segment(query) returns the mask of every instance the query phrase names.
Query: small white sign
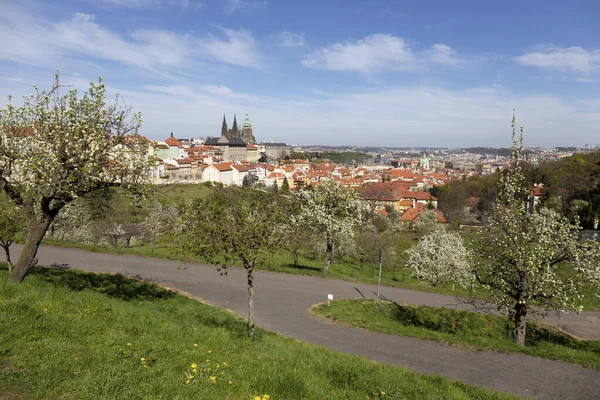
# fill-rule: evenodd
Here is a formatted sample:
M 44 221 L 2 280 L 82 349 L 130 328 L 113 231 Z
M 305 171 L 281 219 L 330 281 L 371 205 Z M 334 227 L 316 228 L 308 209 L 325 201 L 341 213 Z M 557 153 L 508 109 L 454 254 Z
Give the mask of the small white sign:
M 328 300 L 333 300 L 333 294 L 328 294 Z

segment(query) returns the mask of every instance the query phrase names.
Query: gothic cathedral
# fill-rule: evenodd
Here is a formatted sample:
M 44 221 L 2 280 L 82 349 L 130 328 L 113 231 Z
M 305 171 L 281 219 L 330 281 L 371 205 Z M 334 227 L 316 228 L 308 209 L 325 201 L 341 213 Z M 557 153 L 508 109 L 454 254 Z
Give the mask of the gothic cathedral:
M 245 120 L 242 127 L 241 131 L 239 130 L 235 114 L 234 113 L 234 118 L 232 128 L 228 130 L 228 126 L 224 114 L 221 133 L 221 137 L 229 139 L 234 138 L 238 138 L 243 140 L 248 144 L 255 144 L 255 138 L 252 131 L 252 127 L 249 121 L 248 115 L 246 112 Z

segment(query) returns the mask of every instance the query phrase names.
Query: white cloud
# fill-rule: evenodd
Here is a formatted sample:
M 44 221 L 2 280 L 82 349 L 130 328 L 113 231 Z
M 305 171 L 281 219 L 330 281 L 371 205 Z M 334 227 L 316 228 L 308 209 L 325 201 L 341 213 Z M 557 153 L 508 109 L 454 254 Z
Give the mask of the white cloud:
M 235 113 L 242 115 L 248 109 L 258 139 L 297 143 L 385 145 L 398 147 L 413 146 L 509 146 L 512 109 L 516 107 L 518 124 L 525 126 L 526 146 L 581 145 L 592 142 L 600 122 L 600 115 L 597 111 L 600 98 L 572 101 L 551 95 L 518 95 L 499 88 L 475 88 L 464 90 L 450 90 L 429 86 L 398 87 L 387 90 L 354 90 L 342 93 L 328 92 L 327 96 L 310 95 L 291 98 L 257 96 L 239 92 L 222 85 L 195 86 L 176 85 L 150 88 L 146 91 L 132 92 L 121 92 L 136 109 L 141 109 L 144 120 L 144 134 L 152 138 L 162 138 L 170 131 L 179 132 L 183 136 L 218 136 L 223 112 L 230 118 Z
M 184 10 L 192 8 L 201 8 L 203 3 L 190 0 L 100 0 L 100 5 L 107 7 L 107 8 L 118 7 L 135 9 L 144 8 L 154 8 L 175 7 L 179 7 Z
M 234 93 L 233 92 L 229 87 L 221 85 L 208 85 L 203 87 L 204 91 L 217 95 L 230 96 Z
M 278 37 L 280 40 L 283 47 L 293 48 L 294 47 L 301 47 L 305 46 L 305 40 L 302 35 L 286 31 L 279 33 Z
M 462 67 L 472 61 L 458 56 L 456 50 L 444 44 L 436 44 L 429 49 L 421 51 L 414 51 L 408 43 L 401 37 L 385 34 L 374 34 L 359 40 L 333 44 L 309 54 L 303 61 L 303 65 L 309 68 L 342 71 L 355 71 L 365 73 L 371 73 L 386 70 L 416 70 L 425 68 L 431 65 L 438 65 L 456 67 Z
M 200 36 L 189 33 L 181 34 L 172 31 L 156 29 L 142 29 L 134 31 L 130 36 L 123 36 L 99 23 L 93 14 L 76 13 L 72 17 L 57 23 L 40 18 L 17 6 L 6 6 L 0 16 L 0 35 L 3 39 L 3 44 L 0 48 L 0 59 L 38 66 L 54 66 L 78 61 L 102 60 L 115 62 L 140 68 L 165 77 L 170 77 L 204 64 L 210 60 L 232 65 L 261 69 L 263 61 L 260 46 L 249 31 L 222 29 L 224 36 L 220 38 L 213 35 Z
M 255 0 L 227 0 L 225 11 L 226 13 L 241 12 L 246 12 L 263 9 L 267 7 L 267 1 Z
M 366 73 L 389 69 L 414 69 L 418 67 L 418 62 L 409 46 L 405 42 L 403 38 L 384 34 L 375 34 L 353 42 L 336 43 L 316 51 L 306 57 L 303 62 L 304 67 L 340 71 L 356 71 Z
M 433 63 L 445 66 L 460 66 L 465 64 L 467 62 L 463 59 L 457 57 L 457 51 L 449 46 L 442 44 L 435 44 L 431 49 L 424 52 L 425 56 Z
M 199 48 L 212 58 L 222 62 L 240 66 L 258 69 L 262 68 L 263 64 L 262 57 L 258 49 L 258 43 L 250 31 L 243 30 L 222 29 L 227 39 L 220 39 L 213 36 L 198 40 Z
M 553 69 L 565 72 L 572 72 L 586 75 L 600 71 L 600 50 L 594 49 L 586 49 L 576 46 L 567 48 L 549 47 L 543 48 L 537 51 L 533 51 L 514 58 L 517 63 L 524 65 L 533 66 L 546 69 Z

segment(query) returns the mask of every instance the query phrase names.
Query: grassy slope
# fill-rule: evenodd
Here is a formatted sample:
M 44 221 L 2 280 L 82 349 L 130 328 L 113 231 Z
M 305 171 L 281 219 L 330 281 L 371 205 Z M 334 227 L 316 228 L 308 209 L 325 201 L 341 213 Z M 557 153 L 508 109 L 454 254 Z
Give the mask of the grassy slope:
M 504 352 L 516 352 L 579 364 L 587 368 L 600 369 L 600 341 L 579 341 L 570 336 L 549 327 L 528 324 L 527 346 L 523 348 L 516 346 L 511 339 L 512 329 L 508 327 L 506 318 L 478 313 L 431 307 L 421 307 L 405 306 L 387 302 L 381 302 L 379 308 L 372 300 L 337 300 L 332 302 L 329 308 L 325 303 L 313 309 L 314 314 L 369 330 L 404 336 L 414 337 L 471 347 L 475 349 L 485 350 L 489 349 Z
M 134 398 L 171 399 L 250 399 L 254 396 L 268 394 L 271 399 L 351 399 L 380 398 L 383 390 L 390 399 L 496 399 L 508 397 L 438 377 L 429 377 L 391 366 L 378 364 L 358 357 L 337 353 L 260 330 L 256 342 L 246 340 L 244 323 L 230 313 L 171 293 L 154 286 L 117 276 L 90 274 L 72 271 L 51 271 L 35 269 L 21 285 L 6 284 L 7 271 L 0 271 L 0 398 L 10 398 L 14 395 L 25 398 L 122 399 Z M 192 372 L 191 364 L 197 364 L 198 371 Z M 195 376 L 188 385 L 189 374 Z

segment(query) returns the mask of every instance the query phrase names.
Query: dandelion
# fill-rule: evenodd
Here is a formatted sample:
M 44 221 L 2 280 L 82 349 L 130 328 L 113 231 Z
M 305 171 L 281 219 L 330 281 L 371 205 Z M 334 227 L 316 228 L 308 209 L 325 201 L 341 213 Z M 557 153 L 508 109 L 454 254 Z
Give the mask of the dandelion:
M 231 385 L 232 383 L 232 381 L 230 380 L 228 380 L 228 384 Z
M 190 380 L 185 380 L 187 381 L 184 383 L 189 384 L 192 382 Z
M 260 396 L 256 396 L 255 395 L 254 400 L 262 400 Z
M 197 343 L 194 343 L 193 346 L 197 348 L 198 347 Z
M 208 353 L 212 353 L 212 351 L 210 350 L 208 350 Z
M 148 368 L 148 365 L 144 364 L 144 368 Z
M 193 367 L 192 372 L 196 373 L 198 371 L 196 370 L 198 369 L 194 368 Z
M 212 376 L 211 375 L 210 380 L 212 383 L 216 383 L 216 376 Z
M 217 363 L 216 368 L 220 368 L 220 365 L 218 364 Z
M 192 365 L 191 363 L 191 368 L 197 368 L 197 364 L 193 363 Z
M 145 357 L 143 357 L 139 360 L 142 362 L 145 362 Z
M 384 391 L 380 391 L 380 395 L 383 396 L 385 396 L 385 392 Z
M 132 346 L 132 343 L 127 343 L 127 346 L 130 347 Z
M 193 381 L 194 377 L 193 375 L 189 375 L 188 377 L 191 381 L 192 379 Z
M 228 363 L 227 362 L 223 362 L 223 366 L 226 367 L 228 366 Z
M 269 398 L 271 397 L 267 394 L 264 394 L 262 397 L 262 399 L 267 400 L 271 399 Z

